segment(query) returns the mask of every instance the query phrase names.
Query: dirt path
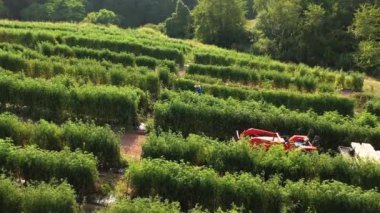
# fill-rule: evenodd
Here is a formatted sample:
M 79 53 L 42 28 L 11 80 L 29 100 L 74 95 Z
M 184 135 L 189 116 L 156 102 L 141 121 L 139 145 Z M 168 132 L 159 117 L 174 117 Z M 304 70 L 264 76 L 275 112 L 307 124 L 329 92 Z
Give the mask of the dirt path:
M 121 152 L 123 156 L 126 156 L 135 160 L 140 160 L 142 152 L 142 145 L 146 140 L 146 135 L 143 135 L 135 133 L 128 133 L 124 135 L 123 135 L 121 139 Z
M 184 77 L 186 73 L 185 69 L 181 69 L 181 71 L 180 69 L 178 73 L 179 77 L 183 78 Z

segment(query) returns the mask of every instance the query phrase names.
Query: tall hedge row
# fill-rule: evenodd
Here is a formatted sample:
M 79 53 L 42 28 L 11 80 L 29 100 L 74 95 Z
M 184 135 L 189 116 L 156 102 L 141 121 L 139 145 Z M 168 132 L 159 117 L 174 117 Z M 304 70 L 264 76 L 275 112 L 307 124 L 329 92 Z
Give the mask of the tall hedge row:
M 147 142 L 143 146 L 143 158 L 164 158 L 168 160 L 189 162 L 193 165 L 204 166 L 209 166 L 220 173 L 244 171 L 255 175 L 264 173 L 267 178 L 276 174 L 281 174 L 283 178 L 295 181 L 303 178 L 310 180 L 316 178 L 323 180 L 327 180 L 334 179 L 351 185 L 355 185 L 367 189 L 372 189 L 380 186 L 380 165 L 376 163 L 367 161 L 356 161 L 349 159 L 345 159 L 341 156 L 332 157 L 328 154 L 310 153 L 305 153 L 297 151 L 293 151 L 285 152 L 283 146 L 272 147 L 269 151 L 258 148 L 252 148 L 247 140 L 236 142 L 225 143 L 205 137 L 190 134 L 186 139 L 177 134 L 163 132 L 159 134 L 153 133 L 149 135 Z
M 254 100 L 259 101 L 261 100 L 265 102 L 270 103 L 276 106 L 284 106 L 289 109 L 304 111 L 312 110 L 318 114 L 322 114 L 327 111 L 337 111 L 343 115 L 348 115 L 352 116 L 354 113 L 354 109 L 355 105 L 353 100 L 328 94 L 308 94 L 290 91 L 272 90 L 267 90 L 263 89 L 257 90 L 251 89 L 247 89 L 240 87 L 234 87 L 221 85 L 201 84 L 204 92 L 213 96 L 226 99 L 230 97 L 240 100 Z M 194 81 L 186 79 L 177 79 L 174 83 L 174 88 L 177 90 L 194 90 L 194 86 L 198 84 Z
M 164 60 L 164 59 L 176 61 L 178 64 L 183 65 L 184 63 L 184 55 L 179 50 L 161 47 L 152 47 L 138 43 L 122 41 L 121 42 L 102 39 L 98 39 L 82 37 L 74 36 L 66 36 L 62 39 L 64 39 L 65 43 L 71 46 L 79 46 L 92 48 L 103 49 L 108 49 L 113 51 L 122 52 L 129 52 L 133 53 L 137 55 L 143 55 L 150 56 L 155 58 Z
M 75 188 L 77 192 L 84 193 L 93 190 L 98 179 L 98 173 L 96 164 L 96 160 L 92 154 L 85 154 L 78 151 L 73 152 L 66 150 L 60 152 L 40 150 L 35 147 L 31 146 L 23 148 L 15 146 L 9 141 L 0 140 L 0 169 L 10 172 L 18 178 L 21 178 L 27 181 L 32 180 L 49 182 L 53 178 L 59 180 L 64 179 Z
M 34 59 L 28 59 L 21 56 L 20 55 L 7 52 L 0 52 L 0 66 L 5 69 L 15 72 L 21 72 L 29 77 L 35 77 L 52 78 L 58 75 L 66 75 L 74 79 L 78 82 L 84 82 L 85 83 L 90 82 L 94 84 L 110 84 L 120 86 L 131 85 L 150 92 L 155 97 L 159 96 L 160 88 L 158 74 L 144 67 L 130 67 L 126 68 L 105 62 L 100 62 L 87 59 L 63 59 L 58 57 L 54 57 Z
M 184 208 L 190 208 L 196 205 L 197 203 L 214 212 L 219 206 L 223 209 L 227 209 L 233 204 L 244 207 L 246 211 L 261 212 L 278 212 L 282 211 L 299 212 L 303 212 L 310 210 L 317 212 L 376 212 L 380 211 L 380 193 L 373 191 L 364 191 L 360 188 L 347 185 L 339 182 L 333 181 L 320 182 L 316 181 L 306 182 L 302 181 L 298 182 L 294 182 L 288 181 L 284 187 L 279 183 L 279 178 L 273 178 L 265 181 L 260 177 L 251 175 L 246 173 L 239 174 L 231 174 L 227 173 L 221 177 L 212 169 L 193 167 L 183 164 L 179 164 L 158 159 L 153 160 L 143 160 L 142 162 L 131 165 L 126 175 L 129 182 L 133 190 L 132 194 L 135 196 L 152 196 L 159 195 L 170 200 L 178 200 Z
M 366 107 L 367 111 L 377 116 L 380 116 L 380 99 L 378 98 L 374 98 L 376 99 L 373 99 L 367 102 Z
M 210 51 L 207 53 L 196 52 L 194 55 L 195 63 L 206 65 L 231 66 L 245 67 L 257 70 L 271 70 L 279 72 L 283 74 L 285 73 L 294 75 L 295 74 L 302 76 L 310 76 L 309 82 L 313 78 L 317 78 L 319 82 L 335 83 L 337 87 L 342 87 L 347 89 L 351 89 L 355 91 L 362 91 L 363 87 L 364 79 L 364 75 L 356 72 L 352 72 L 344 73 L 318 67 L 309 67 L 302 64 L 298 65 L 294 64 L 287 64 L 272 60 L 272 59 L 260 57 L 253 57 L 249 55 L 235 54 L 227 55 L 227 53 L 220 51 Z
M 42 183 L 29 185 L 25 187 L 1 175 L 0 180 L 0 211 L 4 213 L 17 213 L 28 212 L 32 213 L 43 212 L 70 213 L 78 212 L 78 207 L 75 198 L 75 194 L 70 185 L 63 183 L 58 185 L 56 184 L 48 184 Z
M 278 108 L 272 105 L 253 101 L 238 101 L 231 99 L 226 100 L 220 99 L 207 95 L 200 95 L 189 92 L 183 92 L 178 94 L 166 92 L 162 94 L 161 102 L 156 103 L 154 115 L 156 128 L 160 127 L 164 130 L 172 130 L 177 132 L 181 132 L 186 136 L 190 133 L 203 134 L 213 137 L 223 139 L 231 139 L 237 130 L 241 131 L 250 128 L 257 128 L 277 131 L 284 135 L 302 134 L 317 135 L 321 136 L 321 146 L 326 149 L 330 148 L 335 149 L 341 145 L 350 146 L 350 142 L 370 142 L 375 148 L 380 148 L 380 127 L 372 127 L 372 120 L 367 124 L 365 120 L 353 119 L 328 112 L 321 116 L 311 112 L 305 112 L 303 113 L 289 110 L 283 107 Z
M 0 115 L 0 138 L 11 138 L 14 144 L 22 146 L 29 145 L 37 145 L 40 149 L 54 150 L 58 151 L 63 150 L 65 146 L 69 147 L 73 152 L 77 149 L 92 153 L 96 156 L 100 167 L 104 167 L 106 168 L 119 166 L 120 160 L 120 150 L 119 139 L 117 136 L 108 126 L 104 127 L 96 126 L 90 123 L 76 122 L 69 121 L 59 126 L 41 119 L 38 123 L 33 123 L 29 121 L 23 121 L 14 115 L 7 113 L 5 113 Z
M 137 113 L 140 108 L 146 107 L 145 98 L 145 93 L 138 89 L 129 87 L 97 86 L 86 85 L 74 87 L 67 85 L 63 82 L 51 81 L 40 79 L 23 78 L 18 75 L 2 72 L 0 75 L 0 103 L 5 107 L 9 107 L 9 105 L 14 105 L 20 107 L 28 107 L 31 114 L 42 110 L 41 116 L 54 120 L 59 120 L 63 118 L 70 117 L 89 119 L 93 119 L 100 122 L 119 124 L 127 127 L 131 127 L 137 124 Z
M 52 31 L 47 32 L 45 31 L 41 31 L 33 32 L 25 30 L 9 29 L 4 28 L 0 30 L 0 41 L 5 42 L 19 43 L 23 44 L 27 46 L 31 46 L 35 45 L 40 42 L 60 43 L 65 44 L 72 46 L 77 46 L 81 47 L 85 49 L 84 47 L 100 49 L 106 49 L 119 52 L 127 52 L 132 53 L 136 55 L 143 55 L 155 58 L 162 60 L 168 60 L 175 61 L 182 66 L 184 63 L 184 55 L 179 50 L 171 48 L 150 46 L 146 44 L 142 44 L 136 41 L 121 41 L 123 42 L 118 41 L 98 38 L 89 38 L 77 36 L 67 35 L 67 33 L 52 33 Z
M 41 53 L 47 56 L 58 55 L 66 57 L 87 58 L 92 58 L 98 60 L 106 60 L 110 61 L 114 63 L 119 63 L 125 66 L 134 66 L 134 57 L 132 54 L 122 53 L 115 53 L 108 50 L 96 50 L 87 48 L 79 47 L 72 47 L 65 45 L 56 45 L 49 43 L 45 42 L 39 44 L 39 49 Z
M 133 54 L 123 53 L 119 53 L 113 52 L 107 49 L 100 50 L 83 47 L 74 46 L 74 47 L 69 46 L 60 44 L 56 45 L 48 42 L 43 42 L 38 44 L 38 50 L 43 54 L 47 56 L 57 55 L 67 57 L 75 57 L 81 59 L 90 58 L 101 61 L 106 60 L 118 64 L 122 64 L 125 66 L 138 66 L 147 67 L 154 70 L 160 65 L 169 67 L 172 72 L 176 72 L 176 66 L 174 62 L 167 60 L 158 60 L 154 58 L 147 56 L 137 56 L 137 57 Z
M 251 70 L 241 67 L 234 67 L 230 66 L 228 67 L 208 65 L 191 64 L 188 68 L 187 71 L 189 74 L 204 75 L 223 79 L 223 81 L 228 81 L 241 82 L 245 84 L 256 84 L 264 82 L 269 81 L 273 82 L 273 86 L 279 88 L 288 88 L 291 84 L 296 86 L 300 90 L 305 90 L 309 92 L 314 92 L 317 88 L 317 82 L 314 78 L 297 76 L 293 77 L 292 75 L 285 73 L 280 73 L 276 71 L 266 70 Z

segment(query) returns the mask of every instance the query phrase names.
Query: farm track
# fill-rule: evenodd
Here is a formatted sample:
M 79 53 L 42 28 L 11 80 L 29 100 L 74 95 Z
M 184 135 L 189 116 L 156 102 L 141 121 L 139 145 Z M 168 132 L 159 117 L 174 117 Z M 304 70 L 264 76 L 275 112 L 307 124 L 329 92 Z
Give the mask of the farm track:
M 144 135 L 138 134 L 134 132 L 135 133 L 128 133 L 122 136 L 121 141 L 121 152 L 122 156 L 126 156 L 134 160 L 139 160 L 141 159 L 142 149 L 142 145 L 146 140 L 146 135 Z

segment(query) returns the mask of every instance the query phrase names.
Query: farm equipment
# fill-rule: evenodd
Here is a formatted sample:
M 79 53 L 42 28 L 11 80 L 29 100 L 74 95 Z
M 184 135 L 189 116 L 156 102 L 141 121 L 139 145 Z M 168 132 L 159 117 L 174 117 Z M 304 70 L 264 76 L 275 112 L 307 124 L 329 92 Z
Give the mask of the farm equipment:
M 295 135 L 289 138 L 289 139 L 285 137 L 281 137 L 277 132 L 272 132 L 260 129 L 250 128 L 251 129 L 244 130 L 241 135 L 237 132 L 237 137 L 240 138 L 240 136 L 247 137 L 249 137 L 249 141 L 252 146 L 262 146 L 268 149 L 274 145 L 282 145 L 285 150 L 297 150 L 309 152 L 316 151 L 317 147 L 313 145 L 317 140 L 317 138 L 314 139 L 312 144 L 308 137 L 304 135 Z
M 374 161 L 380 163 L 380 151 L 376 151 L 372 145 L 367 143 L 358 143 L 352 142 L 350 147 L 339 146 L 338 149 L 341 154 L 345 157 L 353 157 L 366 160 Z

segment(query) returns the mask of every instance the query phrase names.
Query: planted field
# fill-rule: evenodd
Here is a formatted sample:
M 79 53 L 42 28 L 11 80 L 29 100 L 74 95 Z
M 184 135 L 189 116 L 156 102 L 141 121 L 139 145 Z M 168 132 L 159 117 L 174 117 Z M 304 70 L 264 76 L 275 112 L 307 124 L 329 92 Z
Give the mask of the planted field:
M 373 126 L 363 123 L 361 118 L 352 118 L 344 117 L 335 113 L 326 113 L 322 116 L 310 111 L 304 113 L 287 109 L 284 106 L 279 108 L 267 103 L 252 101 L 239 101 L 232 99 L 225 100 L 206 95 L 200 95 L 189 92 L 176 93 L 170 92 L 162 94 L 161 100 L 155 106 L 155 125 L 165 130 L 170 130 L 181 132 L 185 135 L 191 133 L 204 134 L 216 138 L 225 139 L 229 139 L 233 137 L 235 130 L 241 131 L 253 127 L 264 129 L 275 130 L 284 134 L 307 134 L 310 130 L 321 137 L 321 147 L 327 149 L 336 147 L 340 145 L 349 145 L 350 142 L 354 141 L 371 142 L 375 147 L 379 147 L 380 135 L 380 130 L 377 125 Z
M 285 153 L 282 147 L 273 148 L 268 151 L 261 149 L 253 149 L 249 146 L 247 140 L 240 143 L 233 142 L 225 143 L 205 137 L 197 135 L 190 135 L 187 139 L 181 136 L 173 133 L 165 133 L 157 134 L 153 133 L 148 137 L 148 141 L 143 146 L 143 158 L 163 158 L 177 162 L 184 161 L 197 166 L 207 166 L 211 167 L 220 173 L 230 172 L 231 173 L 243 171 L 255 175 L 263 174 L 267 178 L 279 173 L 285 179 L 294 180 L 305 179 L 310 180 L 314 179 L 327 180 L 334 179 L 345 183 L 362 187 L 368 189 L 374 188 L 380 185 L 380 166 L 372 162 L 357 162 L 345 159 L 341 156 L 337 156 L 333 157 L 328 154 L 293 152 Z
M 243 206 L 247 209 L 260 212 L 278 212 L 285 209 L 296 212 L 312 209 L 318 212 L 325 212 L 333 209 L 337 212 L 378 212 L 380 209 L 379 199 L 380 193 L 373 191 L 364 191 L 359 188 L 354 187 L 335 181 L 320 182 L 316 181 L 307 182 L 301 181 L 296 182 L 288 181 L 283 185 L 280 182 L 280 178 L 275 177 L 266 181 L 259 177 L 244 173 L 240 174 L 231 174 L 227 173 L 223 176 L 219 176 L 214 170 L 205 168 L 193 167 L 182 163 L 180 164 L 175 163 L 157 159 L 159 160 L 144 160 L 137 164 L 133 164 L 126 175 L 134 188 L 133 195 L 138 196 L 152 196 L 159 195 L 173 200 L 177 200 L 182 204 L 185 209 L 190 208 L 198 203 L 211 210 L 215 210 L 219 207 L 228 208 L 233 204 Z M 330 196 L 333 194 L 339 196 Z
M 94 197 L 112 201 L 116 197 L 116 202 L 99 212 L 295 212 L 380 212 L 380 163 L 359 159 L 342 157 L 337 150 L 338 146 L 350 146 L 351 142 L 371 143 L 375 148 L 380 149 L 380 128 L 377 98 L 360 99 L 365 75 L 357 72 L 344 72 L 303 65 L 282 63 L 271 59 L 205 45 L 194 41 L 171 39 L 152 29 L 125 29 L 87 24 L 21 22 L 0 20 L 0 179 L 0 212 L 77 212 Z M 319 136 L 318 152 L 307 153 L 276 146 L 266 149 L 250 145 L 249 138 L 243 138 L 237 142 L 230 139 L 247 128 L 257 128 L 278 132 L 282 135 L 296 135 Z M 137 128 L 144 129 L 145 123 L 150 134 L 142 145 L 142 156 L 129 156 L 122 146 L 126 144 L 133 146 L 128 139 L 144 131 L 135 132 Z M 342 95 L 341 89 L 349 93 Z

